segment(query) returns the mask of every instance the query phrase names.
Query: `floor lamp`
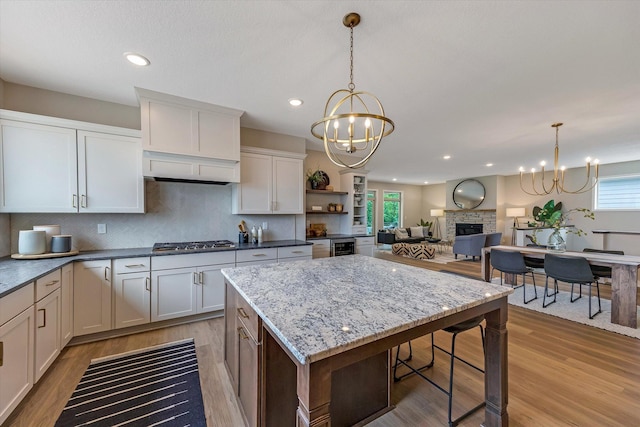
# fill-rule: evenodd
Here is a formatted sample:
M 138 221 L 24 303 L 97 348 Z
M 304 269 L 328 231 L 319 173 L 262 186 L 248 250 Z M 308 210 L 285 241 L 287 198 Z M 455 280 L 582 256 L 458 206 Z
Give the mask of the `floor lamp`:
M 444 216 L 444 210 L 442 209 L 431 209 L 430 212 L 431 217 L 435 217 L 434 226 L 434 233 L 433 238 L 437 239 L 441 239 L 440 227 L 439 223 L 438 218 Z
M 506 208 L 506 217 L 510 217 L 514 218 L 513 226 L 512 231 L 512 238 L 511 243 L 514 247 L 516 243 L 516 228 L 519 227 L 519 223 L 518 218 L 525 216 L 525 208 Z

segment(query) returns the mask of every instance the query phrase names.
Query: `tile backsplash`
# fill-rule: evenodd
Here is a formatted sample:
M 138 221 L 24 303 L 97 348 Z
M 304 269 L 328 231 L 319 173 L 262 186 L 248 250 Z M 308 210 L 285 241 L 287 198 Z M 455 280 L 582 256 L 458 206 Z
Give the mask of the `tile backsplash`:
M 231 215 L 231 185 L 222 186 L 202 184 L 145 181 L 146 214 L 53 214 L 45 213 L 23 214 L 11 214 L 10 226 L 11 232 L 11 253 L 17 253 L 17 246 L 19 230 L 31 229 L 34 225 L 51 224 L 61 224 L 61 233 L 73 235 L 73 246 L 80 251 L 106 249 L 149 247 L 158 242 L 172 242 L 226 239 L 236 242 L 238 238 L 238 224 L 242 219 L 250 226 L 268 222 L 268 229 L 264 232 L 266 240 L 305 239 L 304 215 Z M 98 224 L 106 224 L 106 234 L 97 234 Z

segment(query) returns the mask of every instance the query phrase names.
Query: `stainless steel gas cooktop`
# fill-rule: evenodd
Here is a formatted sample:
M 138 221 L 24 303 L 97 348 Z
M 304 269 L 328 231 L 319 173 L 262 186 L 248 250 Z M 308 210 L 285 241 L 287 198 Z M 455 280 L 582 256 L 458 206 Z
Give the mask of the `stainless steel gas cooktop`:
M 215 240 L 213 241 L 189 242 L 165 243 L 158 243 L 154 244 L 152 251 L 155 252 L 180 251 L 193 251 L 217 248 L 234 248 L 235 244 L 228 240 Z

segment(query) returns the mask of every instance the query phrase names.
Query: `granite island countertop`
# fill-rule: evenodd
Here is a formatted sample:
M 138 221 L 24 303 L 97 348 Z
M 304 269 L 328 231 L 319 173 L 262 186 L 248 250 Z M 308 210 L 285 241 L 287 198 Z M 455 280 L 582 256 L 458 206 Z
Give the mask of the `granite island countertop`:
M 222 269 L 222 273 L 301 364 L 310 363 L 379 339 L 510 294 L 513 289 L 476 280 L 360 255 L 352 255 L 286 263 Z
M 84 261 L 155 256 L 167 256 L 209 252 L 231 251 L 312 245 L 309 241 L 293 240 L 282 240 L 266 241 L 258 244 L 246 243 L 236 243 L 234 248 L 211 248 L 199 250 L 160 252 L 153 252 L 151 247 L 136 248 L 83 251 L 77 255 L 65 257 L 25 260 L 8 257 L 0 258 L 0 297 L 4 296 L 53 271 L 75 261 Z

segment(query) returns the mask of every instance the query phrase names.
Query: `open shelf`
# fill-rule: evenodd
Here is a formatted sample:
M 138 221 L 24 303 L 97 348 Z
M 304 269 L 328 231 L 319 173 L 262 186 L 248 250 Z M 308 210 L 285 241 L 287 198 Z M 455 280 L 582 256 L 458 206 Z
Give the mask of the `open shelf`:
M 337 191 L 317 190 L 308 189 L 307 188 L 306 193 L 311 194 L 318 194 L 337 195 L 346 195 L 349 193 L 347 192 Z
M 306 211 L 306 214 L 324 214 L 335 215 L 333 214 L 342 215 L 349 213 L 345 211 L 340 212 L 336 211 Z

